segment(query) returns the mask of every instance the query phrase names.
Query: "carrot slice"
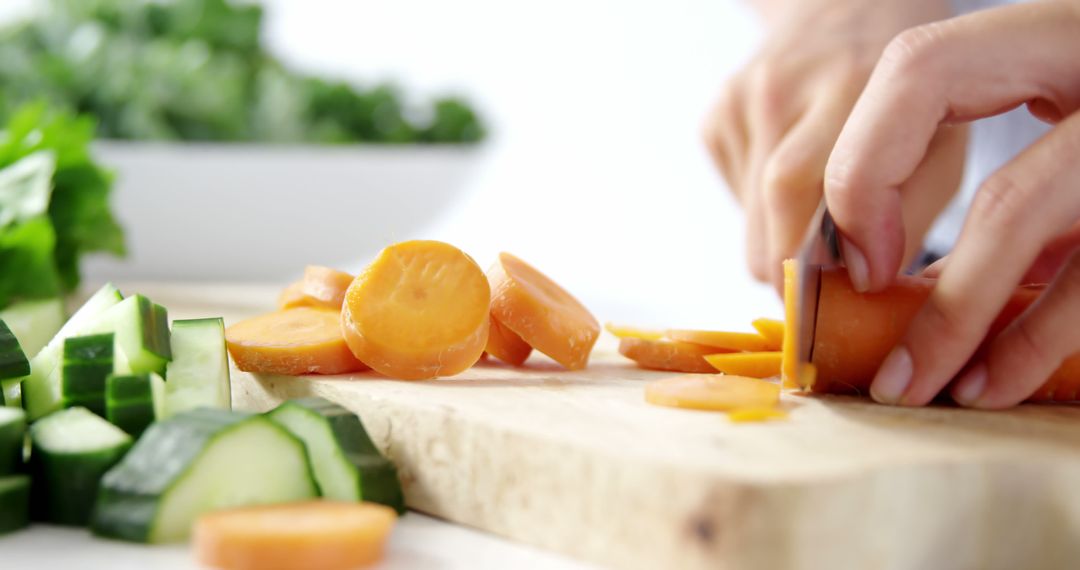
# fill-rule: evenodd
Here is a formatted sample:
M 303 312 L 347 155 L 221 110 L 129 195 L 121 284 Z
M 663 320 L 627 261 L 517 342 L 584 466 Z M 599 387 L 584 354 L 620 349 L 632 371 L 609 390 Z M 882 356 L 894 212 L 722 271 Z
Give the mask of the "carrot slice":
M 664 332 L 660 330 L 655 330 L 623 325 L 617 325 L 609 322 L 604 325 L 605 330 L 618 338 L 634 338 L 648 340 L 661 340 L 664 336 Z
M 685 375 L 667 378 L 653 382 L 646 386 L 645 393 L 646 401 L 655 405 L 706 410 L 729 410 L 752 407 L 773 407 L 778 403 L 780 390 L 778 385 L 758 379 L 732 375 L 712 376 Z
M 747 376 L 757 378 L 765 378 L 778 375 L 780 371 L 782 352 L 745 352 L 743 353 L 723 353 L 704 356 L 705 360 L 718 371 L 727 374 Z
M 492 287 L 491 314 L 503 325 L 512 331 L 534 348 L 571 370 L 584 368 L 600 332 L 600 325 L 590 312 L 573 296 L 549 278 L 517 257 L 503 252 L 487 274 Z
M 325 501 L 304 502 L 240 508 L 211 512 L 200 517 L 194 526 L 193 542 L 196 559 L 203 565 L 230 570 L 305 570 L 311 568 L 341 570 L 374 564 L 383 558 L 387 540 L 397 518 L 393 509 L 380 504 Z
M 649 369 L 693 373 L 714 373 L 715 369 L 705 360 L 705 356 L 715 353 L 715 349 L 699 345 L 668 340 L 660 340 L 656 341 L 629 337 L 620 340 L 619 350 L 621 354 L 634 361 L 641 367 Z
M 279 299 L 279 308 L 290 308 L 300 306 L 312 306 L 340 310 L 342 305 L 345 293 L 354 278 L 351 274 L 323 266 L 310 265 L 306 267 L 303 279 L 289 286 Z
M 757 352 L 775 350 L 772 344 L 764 337 L 757 333 L 729 332 L 719 331 L 670 329 L 665 333 L 667 337 L 673 340 L 701 345 L 719 349 L 713 352 L 732 351 L 748 351 Z
M 533 350 L 531 346 L 513 332 L 500 324 L 497 319 L 491 317 L 489 335 L 486 347 L 486 353 L 507 363 L 520 367 L 527 359 Z
M 283 309 L 292 308 L 300 306 L 306 306 L 306 296 L 303 291 L 303 281 L 301 280 L 292 283 L 285 288 L 278 297 L 277 305 L 279 309 Z
M 366 366 L 351 353 L 341 333 L 339 312 L 330 310 L 302 307 L 267 314 L 242 321 L 231 326 L 226 331 L 226 341 L 228 349 L 237 367 L 244 371 L 260 373 L 288 375 L 317 374 L 336 374 L 366 370 Z
M 452 245 L 436 241 L 417 240 L 399 243 L 385 248 L 371 264 L 358 275 L 348 289 L 341 313 L 341 328 L 352 354 L 382 374 L 399 379 L 425 379 L 456 374 L 468 368 L 478 361 L 486 346 L 489 332 L 489 303 L 491 295 L 485 274 L 470 257 Z
M 782 349 L 785 332 L 785 328 L 784 321 L 780 320 L 765 318 L 759 318 L 752 322 L 753 328 L 770 343 L 770 351 L 778 351 Z
M 737 423 L 770 421 L 781 419 L 786 419 L 788 416 L 787 412 L 781 409 L 773 407 L 749 407 L 735 409 L 727 412 L 727 416 L 732 422 Z

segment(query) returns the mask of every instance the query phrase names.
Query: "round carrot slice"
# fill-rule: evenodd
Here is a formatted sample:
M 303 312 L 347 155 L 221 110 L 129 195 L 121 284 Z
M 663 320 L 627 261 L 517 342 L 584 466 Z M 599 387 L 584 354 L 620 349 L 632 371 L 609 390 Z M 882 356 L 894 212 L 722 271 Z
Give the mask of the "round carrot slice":
M 534 348 L 570 370 L 583 369 L 587 364 L 590 353 L 600 333 L 599 323 L 585 307 L 569 293 L 542 273 L 513 255 L 504 252 L 500 254 L 498 260 L 488 272 L 492 292 L 491 313 L 501 324 L 512 331 Z
M 352 354 L 341 333 L 339 312 L 330 310 L 302 307 L 267 314 L 236 323 L 226 330 L 226 341 L 228 349 L 237 367 L 244 371 L 260 373 L 290 375 L 315 374 L 337 374 L 364 370 L 368 368 Z
M 716 353 L 715 349 L 694 344 L 667 340 L 661 340 L 657 341 L 628 337 L 620 340 L 619 352 L 637 363 L 640 367 L 657 370 L 696 373 L 716 373 L 715 369 L 705 360 L 705 356 Z
M 521 366 L 527 359 L 532 351 L 532 347 L 517 335 L 499 323 L 495 318 L 490 318 L 490 331 L 486 348 L 486 353 L 514 366 Z
M 211 512 L 200 517 L 194 526 L 193 537 L 195 556 L 201 564 L 227 570 L 304 570 L 314 568 L 327 570 L 350 569 L 376 563 L 383 558 L 387 540 L 397 517 L 393 509 L 380 504 L 325 501 L 305 502 L 240 508 Z
M 658 380 L 647 385 L 645 389 L 645 400 L 651 404 L 671 407 L 718 411 L 748 408 L 773 407 L 779 402 L 780 386 L 760 379 L 729 375 L 698 376 L 694 375 L 685 375 Z
M 729 332 L 725 331 L 691 330 L 673 329 L 666 331 L 666 336 L 673 340 L 706 346 L 728 351 L 747 351 L 756 352 L 777 350 L 781 347 L 775 345 L 758 333 Z
M 419 240 L 399 243 L 385 248 L 373 262 L 358 275 L 347 291 L 341 314 L 341 329 L 353 354 L 375 370 L 387 376 L 403 379 L 425 379 L 456 374 L 476 363 L 486 347 L 489 331 L 490 288 L 483 272 L 470 257 L 458 249 L 444 242 Z
M 291 285 L 284 291 L 279 299 L 279 308 L 289 308 L 301 306 L 309 306 L 340 310 L 347 289 L 355 278 L 351 274 L 327 267 L 314 265 L 306 266 L 303 279 Z
M 782 350 L 785 331 L 785 321 L 766 318 L 760 318 L 753 321 L 752 325 L 755 330 L 770 343 L 771 347 L 769 350 L 774 351 Z

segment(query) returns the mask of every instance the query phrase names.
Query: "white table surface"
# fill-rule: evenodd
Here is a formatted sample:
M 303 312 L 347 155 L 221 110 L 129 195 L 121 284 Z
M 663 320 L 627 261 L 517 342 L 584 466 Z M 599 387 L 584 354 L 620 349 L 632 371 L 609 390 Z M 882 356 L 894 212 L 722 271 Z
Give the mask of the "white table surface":
M 508 541 L 495 536 L 411 512 L 400 520 L 392 536 L 386 559 L 374 568 L 378 570 L 412 570 L 500 569 L 537 570 L 548 569 L 569 570 L 586 569 L 590 566 L 550 553 Z M 155 546 L 151 547 L 95 538 L 85 530 L 41 525 L 36 525 L 28 529 L 0 538 L 0 568 L 107 570 L 131 570 L 162 569 L 191 570 L 201 568 L 186 545 Z

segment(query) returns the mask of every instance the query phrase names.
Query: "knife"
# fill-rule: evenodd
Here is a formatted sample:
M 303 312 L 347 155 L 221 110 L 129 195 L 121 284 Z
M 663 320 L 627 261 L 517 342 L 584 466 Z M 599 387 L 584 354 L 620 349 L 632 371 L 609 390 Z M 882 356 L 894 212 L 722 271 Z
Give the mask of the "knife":
M 795 313 L 796 327 L 794 354 L 797 355 L 796 379 L 805 364 L 812 363 L 822 268 L 841 266 L 841 257 L 836 227 L 823 197 L 808 227 L 806 236 L 796 256 L 796 309 Z

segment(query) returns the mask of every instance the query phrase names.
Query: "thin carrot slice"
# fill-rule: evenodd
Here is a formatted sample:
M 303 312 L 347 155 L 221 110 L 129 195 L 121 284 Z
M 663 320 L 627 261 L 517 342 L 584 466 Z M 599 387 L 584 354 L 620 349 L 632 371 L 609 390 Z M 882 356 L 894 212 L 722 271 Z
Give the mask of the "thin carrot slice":
M 327 267 L 311 265 L 306 267 L 303 279 L 289 286 L 279 299 L 279 308 L 289 308 L 301 306 L 310 306 L 340 310 L 342 305 L 345 293 L 354 278 L 351 274 Z
M 452 245 L 436 241 L 417 240 L 399 243 L 385 248 L 371 264 L 360 273 L 348 289 L 341 313 L 341 328 L 352 354 L 381 374 L 400 379 L 426 379 L 456 374 L 468 368 L 478 361 L 486 346 L 489 332 L 489 305 L 491 294 L 485 274 L 470 257 Z
M 668 340 L 649 340 L 634 338 L 624 338 L 620 340 L 619 352 L 642 367 L 657 370 L 694 373 L 714 373 L 715 369 L 705 360 L 705 356 L 715 353 L 715 349 L 699 345 Z
M 785 328 L 784 321 L 780 320 L 765 318 L 760 318 L 753 321 L 752 325 L 755 330 L 769 342 L 771 346 L 770 351 L 778 351 L 782 349 L 785 332 Z
M 374 564 L 383 558 L 388 538 L 397 517 L 393 509 L 380 504 L 325 501 L 304 502 L 240 508 L 211 512 L 200 517 L 194 526 L 193 542 L 196 559 L 203 565 L 228 570 L 303 570 L 314 568 L 329 570 L 343 570 Z
M 490 318 L 490 331 L 485 351 L 490 355 L 514 366 L 521 366 L 527 359 L 533 350 L 531 346 L 513 332 L 500 324 L 495 318 Z
M 278 297 L 277 305 L 279 309 L 284 309 L 302 306 L 306 306 L 306 296 L 303 291 L 303 281 L 301 280 L 292 283 L 285 288 Z
M 711 354 L 703 358 L 718 371 L 727 374 L 747 376 L 757 378 L 765 378 L 778 375 L 780 371 L 782 352 L 745 352 L 741 353 L 729 353 Z
M 758 352 L 774 350 L 773 345 L 764 337 L 757 333 L 730 332 L 718 331 L 670 329 L 665 333 L 667 338 L 678 341 L 691 343 L 720 349 L 713 352 L 728 351 L 745 351 Z
M 664 379 L 653 382 L 645 387 L 645 401 L 655 405 L 694 409 L 723 411 L 744 408 L 773 407 L 778 403 L 780 390 L 778 385 L 758 379 L 731 375 L 713 376 L 684 375 Z
M 797 388 L 810 389 L 813 385 L 813 381 L 799 376 L 802 369 L 798 360 L 797 348 L 798 336 L 797 323 L 798 309 L 796 305 L 797 269 L 796 262 L 792 259 L 788 259 L 783 262 L 784 284 L 785 321 L 781 369 L 782 383 L 785 388 Z
M 744 408 L 733 409 L 727 412 L 728 419 L 735 423 L 758 422 L 786 419 L 788 416 L 787 412 L 779 408 L 773 407 L 748 407 Z
M 664 336 L 664 332 L 660 330 L 655 330 L 623 325 L 617 325 L 609 322 L 604 325 L 605 330 L 618 338 L 634 338 L 646 340 L 661 340 Z
M 571 370 L 584 368 L 600 332 L 599 323 L 585 307 L 568 292 L 542 273 L 513 255 L 503 252 L 488 273 L 492 291 L 491 314 L 503 325 L 512 331 L 534 348 Z
M 336 374 L 366 370 L 366 366 L 351 353 L 341 333 L 339 312 L 330 310 L 302 307 L 267 314 L 236 323 L 226 330 L 226 341 L 228 349 L 237 367 L 244 371 L 259 373 L 289 375 L 316 374 Z

